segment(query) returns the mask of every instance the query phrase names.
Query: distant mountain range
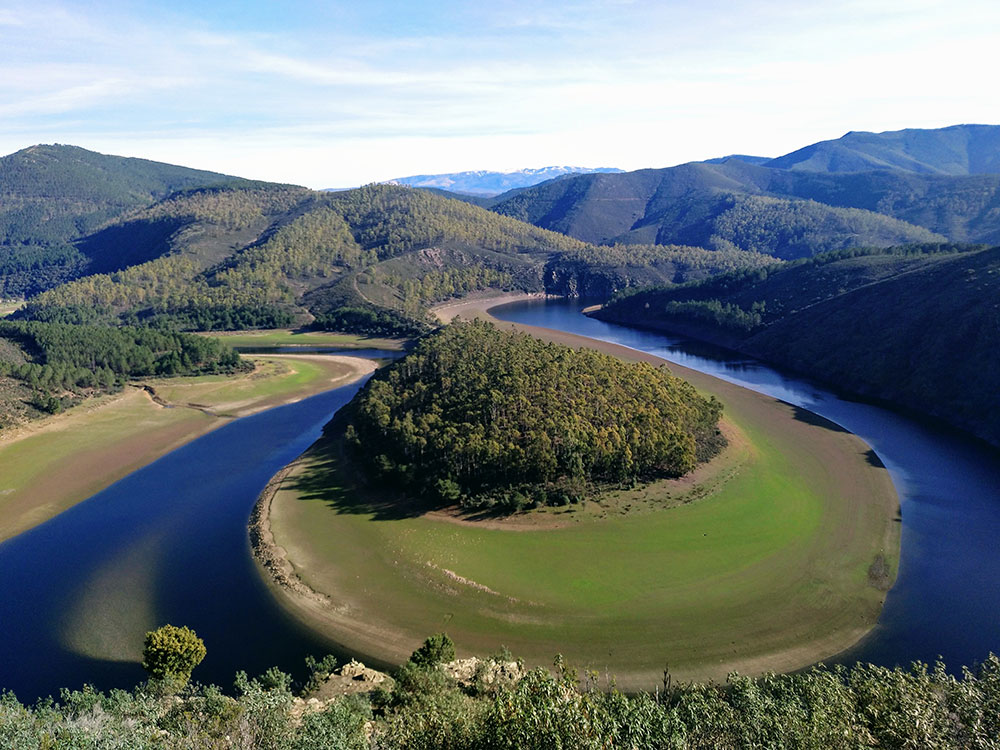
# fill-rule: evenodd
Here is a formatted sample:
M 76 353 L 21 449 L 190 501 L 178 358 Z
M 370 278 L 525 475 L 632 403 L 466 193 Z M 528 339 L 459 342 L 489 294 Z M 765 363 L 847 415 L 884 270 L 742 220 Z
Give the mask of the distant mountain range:
M 563 166 L 550 166 L 534 169 L 529 168 L 507 172 L 487 171 L 483 170 L 431 175 L 417 175 L 389 180 L 387 184 L 395 184 L 413 187 L 434 188 L 459 193 L 482 196 L 493 196 L 514 189 L 527 187 L 568 175 L 596 173 L 620 173 L 624 170 L 613 168 L 594 168 Z
M 995 407 L 996 380 L 986 376 L 997 340 L 997 251 L 955 243 L 1000 244 L 1000 126 L 964 125 L 934 130 L 854 133 L 773 158 L 738 155 L 661 169 L 575 173 L 567 167 L 507 173 L 464 173 L 426 189 L 381 184 L 332 194 L 137 159 L 103 155 L 72 146 L 40 145 L 0 158 L 0 297 L 28 297 L 17 316 L 40 321 L 145 324 L 194 330 L 312 325 L 375 334 L 414 334 L 428 328 L 427 306 L 474 291 L 522 290 L 607 300 L 631 288 L 661 288 L 607 312 L 633 324 L 684 325 L 731 346 L 834 381 L 852 391 L 875 395 L 941 416 L 998 443 Z M 451 192 L 474 184 L 496 188 L 521 180 L 546 180 L 492 197 Z M 681 286 L 712 277 L 723 286 Z M 935 392 L 956 395 L 930 404 Z M 903 245 L 888 254 L 872 249 Z
M 820 143 L 762 163 L 759 158 L 742 156 L 625 173 L 576 175 L 503 194 L 488 202 L 491 210 L 590 242 L 678 244 L 715 248 L 734 247 L 790 258 L 859 245 L 884 247 L 896 243 L 949 240 L 1000 243 L 1000 126 L 962 125 L 936 130 L 907 130 L 881 134 L 851 133 L 838 140 Z M 863 171 L 844 171 L 851 166 Z

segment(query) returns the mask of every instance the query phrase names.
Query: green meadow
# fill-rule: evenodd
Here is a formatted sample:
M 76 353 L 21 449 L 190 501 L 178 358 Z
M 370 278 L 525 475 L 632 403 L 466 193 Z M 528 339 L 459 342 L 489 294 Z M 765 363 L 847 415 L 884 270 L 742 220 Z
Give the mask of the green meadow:
M 887 582 L 873 580 L 868 570 L 880 555 L 894 576 L 898 549 L 897 499 L 884 469 L 865 460 L 865 444 L 831 425 L 800 420 L 790 406 L 714 380 L 738 437 L 725 454 L 699 472 L 698 486 L 688 487 L 685 503 L 660 484 L 621 493 L 603 503 L 593 502 L 505 522 L 426 513 L 379 489 L 358 484 L 357 474 L 331 437 L 317 444 L 295 465 L 271 503 L 271 530 L 305 584 L 330 598 L 323 606 L 282 595 L 288 605 L 339 645 L 382 662 L 402 661 L 427 634 L 444 630 L 469 652 L 487 653 L 505 645 L 531 663 L 548 664 L 558 652 L 574 664 L 611 675 L 624 687 L 653 688 L 667 663 L 678 678 L 717 678 L 736 668 L 745 673 L 795 668 L 830 656 L 855 642 L 877 619 Z

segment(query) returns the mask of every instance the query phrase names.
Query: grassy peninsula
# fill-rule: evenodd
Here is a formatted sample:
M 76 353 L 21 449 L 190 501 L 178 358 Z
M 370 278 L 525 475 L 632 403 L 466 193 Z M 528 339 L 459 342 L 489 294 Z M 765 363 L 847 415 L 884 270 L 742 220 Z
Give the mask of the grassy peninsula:
M 532 664 L 547 664 L 556 651 L 584 667 L 616 674 L 619 686 L 647 690 L 657 683 L 665 660 L 680 678 L 721 678 L 734 669 L 752 673 L 801 667 L 850 646 L 874 624 L 895 571 L 898 550 L 897 497 L 885 469 L 873 463 L 865 443 L 822 420 L 804 419 L 792 406 L 671 364 L 671 370 L 722 401 L 729 446 L 690 475 L 607 492 L 583 503 L 541 508 L 508 518 L 444 509 L 422 502 L 406 502 L 400 489 L 370 480 L 334 430 L 289 468 L 261 500 L 287 584 L 276 592 L 293 612 L 354 653 L 401 662 L 426 633 L 444 627 L 473 652 L 490 652 L 505 643 Z M 598 346 L 619 358 L 665 364 L 651 355 L 540 329 L 528 329 L 532 334 L 577 346 Z

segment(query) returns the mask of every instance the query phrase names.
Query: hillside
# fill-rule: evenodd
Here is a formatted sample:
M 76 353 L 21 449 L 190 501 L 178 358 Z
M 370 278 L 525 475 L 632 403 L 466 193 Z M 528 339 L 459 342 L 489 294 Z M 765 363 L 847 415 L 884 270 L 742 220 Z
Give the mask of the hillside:
M 826 172 L 859 172 L 875 170 L 899 170 L 926 174 L 955 175 L 1000 174 L 1000 125 L 955 125 L 938 129 L 908 129 L 878 133 L 866 132 L 850 132 L 838 139 L 819 142 L 766 162 L 766 166 L 774 168 Z
M 839 140 L 820 143 L 776 159 L 735 156 L 672 167 L 606 175 L 578 175 L 497 196 L 489 206 L 492 210 L 593 243 L 616 242 L 699 245 L 712 248 L 728 244 L 785 258 L 800 257 L 852 245 L 887 246 L 895 243 L 934 241 L 917 226 L 953 242 L 1000 242 L 1000 126 L 956 126 L 937 130 L 908 130 L 882 134 L 852 133 Z M 759 207 L 752 197 L 779 199 L 785 203 L 769 202 L 758 225 L 747 230 L 744 205 L 756 213 Z M 859 209 L 867 213 L 845 213 L 833 209 Z
M 69 146 L 36 146 L 0 160 L 0 216 L 5 217 L 6 234 L 0 235 L 0 298 L 30 297 L 29 304 L 18 316 L 42 321 L 156 323 L 183 329 L 267 327 L 306 323 L 367 333 L 412 335 L 425 329 L 424 313 L 429 304 L 479 289 L 597 293 L 606 296 L 626 286 L 699 278 L 721 270 L 758 267 L 769 260 L 755 255 L 687 248 L 588 249 L 589 266 L 578 253 L 584 243 L 488 212 L 441 194 L 389 185 L 322 194 L 294 186 L 256 182 L 137 159 L 108 156 Z M 546 170 L 525 170 L 518 179 L 550 177 Z
M 285 186 L 253 183 L 183 192 L 125 216 L 77 243 L 94 270 L 102 270 L 34 296 L 19 317 L 66 322 L 122 321 L 163 323 L 189 330 L 286 326 L 296 322 L 376 334 L 414 335 L 425 328 L 425 309 L 432 303 L 479 289 L 535 291 L 564 288 L 582 274 L 577 253 L 588 249 L 586 243 L 422 190 L 383 185 L 336 193 L 321 193 Z M 597 262 L 584 285 L 612 292 L 633 283 L 698 278 L 720 270 L 758 267 L 770 259 L 740 252 L 649 247 L 632 250 L 589 248 L 589 255 Z M 566 256 L 573 258 L 553 275 L 546 270 Z
M 13 296 L 32 292 L 78 275 L 86 269 L 89 258 L 71 243 L 125 212 L 150 205 L 176 191 L 234 181 L 225 175 L 138 159 L 104 155 L 73 146 L 55 145 L 37 145 L 0 158 L 0 296 Z
M 752 273 L 733 274 L 680 288 L 644 291 L 615 301 L 597 314 L 600 318 L 674 330 L 710 340 L 816 378 L 846 391 L 882 399 L 938 417 L 1000 445 L 1000 376 L 993 361 L 1000 334 L 1000 248 L 906 248 L 887 253 L 833 255 Z
M 767 169 L 748 170 L 744 168 L 746 179 L 757 189 L 771 194 L 817 201 L 828 205 L 869 210 L 920 226 L 958 242 L 982 242 L 992 244 L 1000 242 L 1000 174 L 963 176 L 929 175 L 887 170 L 846 174 L 835 174 Z
M 729 250 L 708 250 L 696 247 L 669 245 L 588 245 L 581 249 L 564 252 L 551 259 L 545 266 L 545 292 L 554 295 L 604 300 L 624 289 L 680 283 L 707 278 L 719 273 L 740 270 L 752 270 L 774 265 L 775 257 L 749 251 Z
M 784 258 L 806 257 L 824 251 L 862 245 L 875 246 L 941 240 L 930 231 L 869 210 L 826 205 L 811 200 L 768 195 L 773 171 L 735 160 L 719 164 L 689 164 L 663 170 L 645 170 L 617 175 L 583 175 L 543 184 L 497 200 L 491 210 L 593 243 L 674 244 L 753 251 Z

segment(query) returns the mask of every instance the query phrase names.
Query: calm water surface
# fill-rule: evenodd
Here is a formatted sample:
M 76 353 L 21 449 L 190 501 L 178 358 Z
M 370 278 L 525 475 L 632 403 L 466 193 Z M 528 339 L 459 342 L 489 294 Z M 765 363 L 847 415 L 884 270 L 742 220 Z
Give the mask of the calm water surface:
M 581 315 L 582 302 L 570 300 L 539 300 L 503 306 L 492 312 L 501 319 L 575 333 L 649 352 L 665 359 L 775 397 L 825 417 L 867 441 L 889 469 L 902 503 L 902 553 L 898 581 L 889 593 L 878 625 L 867 638 L 837 660 L 846 662 L 861 660 L 890 665 L 918 660 L 932 661 L 941 655 L 950 666 L 971 665 L 992 651 L 1000 654 L 1000 453 L 958 432 L 873 405 L 845 399 L 801 377 L 788 376 L 755 360 L 697 341 L 610 324 Z
M 145 631 L 167 622 L 192 626 L 205 640 L 209 655 L 195 673 L 198 680 L 228 686 L 238 668 L 256 674 L 273 665 L 301 674 L 304 657 L 337 650 L 288 616 L 276 603 L 258 576 L 250 555 L 246 524 L 255 499 L 270 477 L 312 443 L 332 414 L 352 397 L 361 384 L 355 384 L 235 421 L 165 456 L 46 523 L 0 545 L 0 689 L 13 689 L 22 700 L 55 693 L 63 686 L 131 687 L 145 676 L 135 662 Z M 580 304 L 566 301 L 540 301 L 503 307 L 499 317 L 586 335 L 639 349 L 788 401 L 830 419 L 866 439 L 889 468 L 902 500 L 903 541 L 900 573 L 875 632 L 840 660 L 864 659 L 889 665 L 944 656 L 951 665 L 970 664 L 1000 645 L 1000 454 L 957 433 L 873 406 L 846 400 L 801 378 L 790 377 L 746 358 L 674 337 L 604 323 L 579 315 Z M 389 358 L 398 352 L 330 352 Z
M 247 524 L 254 502 L 270 477 L 314 442 L 335 411 L 351 399 L 361 382 L 231 422 L 159 459 L 40 526 L 0 544 L 0 690 L 11 689 L 24 701 L 88 683 L 104 688 L 133 686 L 146 676 L 136 662 L 145 631 L 166 623 L 191 626 L 206 642 L 208 656 L 194 675 L 199 681 L 229 686 L 239 668 L 257 675 L 273 665 L 302 674 L 305 656 L 336 652 L 336 648 L 297 623 L 280 608 L 259 577 L 250 554 Z M 363 352 L 383 358 L 398 356 L 396 352 Z

